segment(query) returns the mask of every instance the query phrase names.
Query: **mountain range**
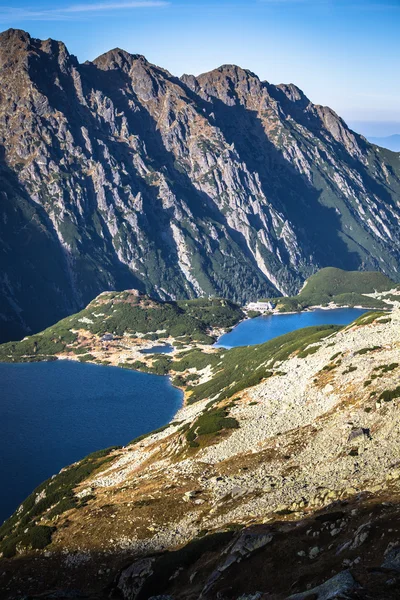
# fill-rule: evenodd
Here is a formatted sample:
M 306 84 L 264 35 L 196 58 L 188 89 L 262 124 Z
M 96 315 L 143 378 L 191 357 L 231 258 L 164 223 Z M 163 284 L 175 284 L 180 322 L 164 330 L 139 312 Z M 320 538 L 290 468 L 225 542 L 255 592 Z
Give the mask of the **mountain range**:
M 373 145 L 351 130 L 332 109 L 314 104 L 293 84 L 272 85 L 239 66 L 225 65 L 199 76 L 185 75 L 179 78 L 148 62 L 143 56 L 115 49 L 81 65 L 60 41 L 34 39 L 24 31 L 12 29 L 0 34 L 0 68 L 2 87 L 0 96 L 1 290 L 1 342 L 35 332 L 80 309 L 103 290 L 134 288 L 160 299 L 179 299 L 218 295 L 240 303 L 257 298 L 296 294 L 306 278 L 323 266 L 357 270 L 379 270 L 398 282 L 400 255 L 400 170 L 399 155 Z

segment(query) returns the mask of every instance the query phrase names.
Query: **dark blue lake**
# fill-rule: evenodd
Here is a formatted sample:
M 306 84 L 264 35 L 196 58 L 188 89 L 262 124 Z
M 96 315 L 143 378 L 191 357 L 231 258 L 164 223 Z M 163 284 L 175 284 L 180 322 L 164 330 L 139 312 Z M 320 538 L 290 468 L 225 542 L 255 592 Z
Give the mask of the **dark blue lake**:
M 243 321 L 230 332 L 220 337 L 215 346 L 229 348 L 263 343 L 276 337 L 304 327 L 327 324 L 346 325 L 367 311 L 362 309 L 350 308 L 339 309 L 325 310 L 321 309 L 312 311 L 292 314 L 283 314 L 257 317 Z
M 96 450 L 115 445 L 124 445 L 134 438 L 166 424 L 182 405 L 182 393 L 172 386 L 168 378 L 117 368 L 77 363 L 70 361 L 15 364 L 0 364 L 0 478 L 2 489 L 0 497 L 0 523 L 11 514 L 36 486 L 65 466 Z

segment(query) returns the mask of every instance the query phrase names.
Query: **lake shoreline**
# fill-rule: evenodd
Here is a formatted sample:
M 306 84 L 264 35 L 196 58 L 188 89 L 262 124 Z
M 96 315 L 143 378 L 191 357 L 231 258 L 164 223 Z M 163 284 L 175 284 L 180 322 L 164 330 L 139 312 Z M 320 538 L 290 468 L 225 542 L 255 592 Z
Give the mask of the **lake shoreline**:
M 341 307 L 340 306 L 317 306 L 300 311 L 276 312 L 270 312 L 253 317 L 244 319 L 227 333 L 220 336 L 214 345 L 214 348 L 229 350 L 236 347 L 244 347 L 262 344 L 291 331 L 304 328 L 315 325 L 326 325 L 331 324 L 344 326 L 365 312 L 369 311 L 369 308 L 355 307 Z M 327 321 L 329 312 L 336 316 L 331 321 Z M 350 320 L 343 315 L 350 312 L 352 316 Z M 275 321 L 271 318 L 279 315 L 281 318 Z M 298 326 L 292 327 L 294 319 Z M 245 328 L 247 333 L 243 336 Z M 322 312 L 325 316 L 321 317 Z M 288 319 L 288 323 L 284 322 Z M 265 333 L 263 336 L 263 329 Z
M 349 309 L 356 309 L 368 311 L 373 311 L 377 310 L 388 311 L 390 312 L 392 307 L 388 305 L 388 308 L 376 307 L 367 307 L 359 305 L 354 306 L 346 305 L 339 305 L 333 304 L 331 305 L 313 305 L 305 308 L 301 310 L 293 311 L 279 311 L 274 309 L 258 316 L 271 316 L 280 315 L 299 314 L 303 313 L 312 312 L 316 310 L 323 310 L 330 311 L 328 310 Z M 256 317 L 247 317 L 247 318 L 242 320 L 242 321 L 250 319 Z
M 0 472 L 7 493 L 0 502 L 0 521 L 7 519 L 39 484 L 69 465 L 81 460 L 93 452 L 112 446 L 126 446 L 135 438 L 170 424 L 184 407 L 184 395 L 182 390 L 172 385 L 170 377 L 117 368 L 107 370 L 103 365 L 87 364 L 77 365 L 77 361 L 64 360 L 29 363 L 1 363 L 0 368 L 3 386 L 7 390 L 2 401 L 0 436 L 0 450 L 3 457 Z

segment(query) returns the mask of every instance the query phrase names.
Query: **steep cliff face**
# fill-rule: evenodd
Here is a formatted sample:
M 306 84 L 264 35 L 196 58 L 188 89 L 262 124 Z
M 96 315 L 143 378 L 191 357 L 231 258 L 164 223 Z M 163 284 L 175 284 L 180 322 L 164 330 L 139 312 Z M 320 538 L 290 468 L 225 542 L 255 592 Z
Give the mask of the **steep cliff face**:
M 0 122 L 2 198 L 2 340 L 38 329 L 90 301 L 99 291 L 134 287 L 162 298 L 191 297 L 214 294 L 240 301 L 298 291 L 305 278 L 320 267 L 329 265 L 355 269 L 380 269 L 397 280 L 399 261 L 399 155 L 374 147 L 349 129 L 331 109 L 313 105 L 295 85 L 270 85 L 248 71 L 228 65 L 198 77 L 186 75 L 180 79 L 147 62 L 145 58 L 115 48 L 91 63 L 79 64 L 61 42 L 36 40 L 20 30 L 9 30 L 0 35 L 0 71 L 1 75 Z M 32 294 L 43 315 L 32 304 Z

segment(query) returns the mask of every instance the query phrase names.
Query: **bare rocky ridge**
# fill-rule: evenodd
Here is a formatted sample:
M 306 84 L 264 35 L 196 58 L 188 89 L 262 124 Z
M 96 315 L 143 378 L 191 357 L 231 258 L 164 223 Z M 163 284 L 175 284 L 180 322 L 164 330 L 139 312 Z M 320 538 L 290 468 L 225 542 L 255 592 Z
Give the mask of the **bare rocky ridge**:
M 313 105 L 296 85 L 271 85 L 250 72 L 229 64 L 197 77 L 186 75 L 179 79 L 140 56 L 116 48 L 93 61 L 80 65 L 61 42 L 36 40 L 21 30 L 9 30 L 0 35 L 0 69 L 2 80 L 0 119 L 2 219 L 1 305 L 2 341 L 36 331 L 85 305 L 102 290 L 136 288 L 161 298 L 190 297 L 213 294 L 243 302 L 265 296 L 296 293 L 308 275 L 327 264 L 348 269 L 379 269 L 397 281 L 399 264 L 399 155 L 373 146 L 354 132 L 329 108 Z
M 2 561 L 6 598 L 14 598 L 16 588 L 32 594 L 56 588 L 79 589 L 81 596 L 93 594 L 139 600 L 165 594 L 168 599 L 264 599 L 397 598 L 400 588 L 399 436 L 400 360 L 400 310 L 395 308 L 391 314 L 367 314 L 351 325 L 271 366 L 275 373 L 261 383 L 210 406 L 210 398 L 182 408 L 168 428 L 111 453 L 105 463 L 75 487 L 74 494 L 83 504 L 52 516 L 51 512 L 43 513 L 37 525 L 55 527 L 47 550 L 34 552 L 20 544 L 17 558 Z M 200 434 L 201 415 L 218 408 L 237 421 L 237 427 Z M 197 444 L 191 444 L 190 429 L 198 432 Z M 47 495 L 45 487 L 37 502 Z M 24 504 L 17 514 L 24 515 Z

